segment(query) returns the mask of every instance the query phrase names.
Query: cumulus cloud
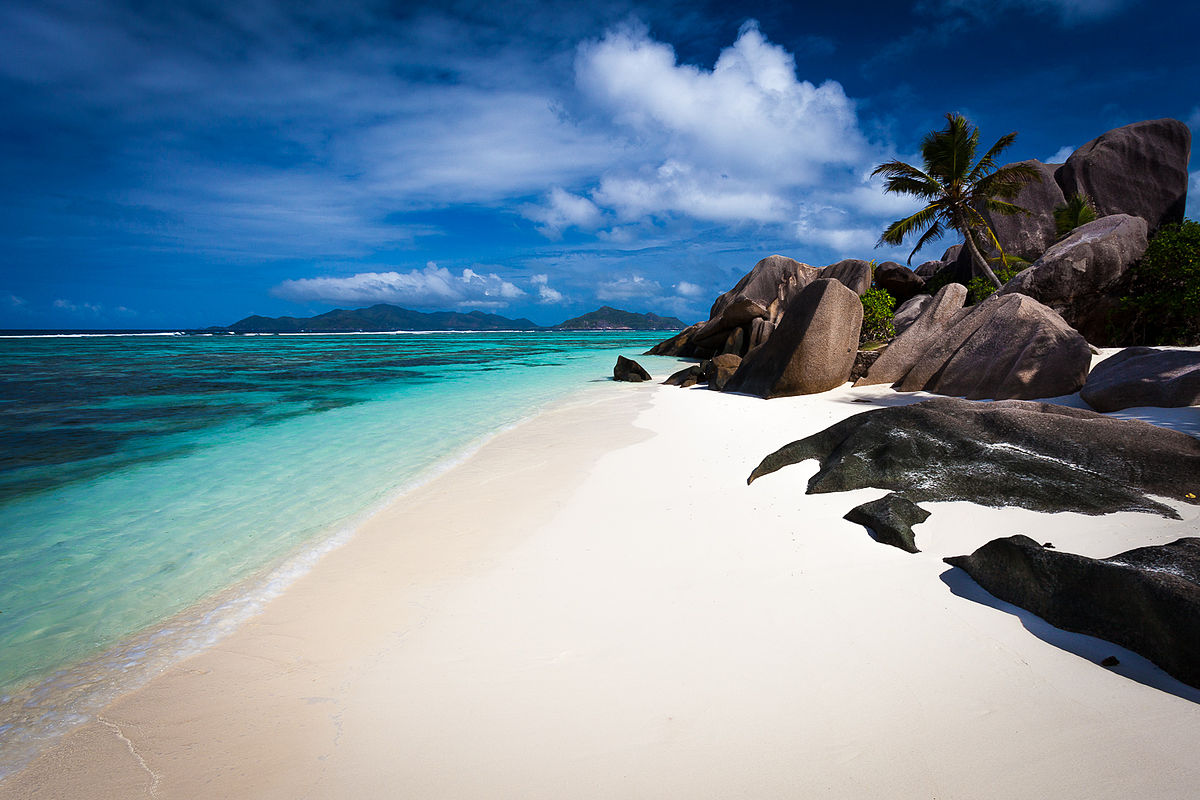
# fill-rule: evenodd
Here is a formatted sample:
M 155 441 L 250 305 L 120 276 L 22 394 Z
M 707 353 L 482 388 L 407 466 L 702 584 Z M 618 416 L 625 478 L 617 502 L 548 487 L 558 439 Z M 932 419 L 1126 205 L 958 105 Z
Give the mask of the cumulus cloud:
M 522 215 L 538 224 L 538 230 L 549 238 L 558 239 L 564 230 L 570 227 L 575 227 L 587 230 L 595 229 L 601 225 L 603 218 L 602 212 L 590 199 L 570 193 L 559 187 L 554 187 L 547 196 L 544 205 L 527 205 L 521 209 Z
M 597 299 L 604 301 L 621 301 L 651 297 L 659 295 L 662 291 L 662 286 L 656 281 L 636 274 L 625 277 L 621 277 L 599 284 L 595 292 Z
M 526 295 L 525 291 L 494 273 L 480 274 L 469 268 L 456 275 L 430 261 L 422 270 L 359 273 L 345 277 L 324 277 L 288 280 L 275 287 L 271 292 L 277 296 L 302 302 L 353 303 L 395 303 L 428 307 L 459 307 L 500 308 Z
M 696 284 L 685 281 L 680 281 L 673 287 L 677 294 L 683 297 L 692 298 L 701 298 L 708 294 L 704 288 Z
M 549 276 L 546 274 L 536 274 L 530 277 L 530 282 L 536 287 L 538 298 L 538 302 L 542 304 L 560 304 L 566 301 L 565 295 L 550 286 L 549 285 Z

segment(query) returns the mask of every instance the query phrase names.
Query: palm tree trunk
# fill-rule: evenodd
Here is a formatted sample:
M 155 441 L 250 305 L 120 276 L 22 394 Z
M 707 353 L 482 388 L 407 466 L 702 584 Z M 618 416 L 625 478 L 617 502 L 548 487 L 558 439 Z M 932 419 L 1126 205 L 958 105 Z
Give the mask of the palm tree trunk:
M 995 287 L 996 289 L 1000 289 L 1003 285 L 980 252 L 975 244 L 971 229 L 966 229 L 964 236 L 965 245 L 969 250 L 977 273 L 984 275 Z

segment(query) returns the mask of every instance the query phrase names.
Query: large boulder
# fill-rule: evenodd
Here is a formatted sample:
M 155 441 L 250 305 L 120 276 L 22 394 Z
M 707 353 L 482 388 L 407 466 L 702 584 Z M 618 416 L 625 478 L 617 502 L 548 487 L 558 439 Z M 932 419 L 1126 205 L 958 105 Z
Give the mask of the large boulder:
M 1067 323 L 1093 341 L 1104 339 L 1107 316 L 1099 312 L 1108 306 L 1103 302 L 1107 292 L 1119 282 L 1132 264 L 1142 256 L 1147 246 L 1147 224 L 1142 218 L 1123 214 L 1106 216 L 1079 227 L 1063 240 L 1050 248 L 1030 267 L 1008 281 L 998 294 L 1023 294 L 1035 299 L 1059 313 Z
M 1003 215 L 984 208 L 979 209 L 1007 254 L 1014 255 L 1028 261 L 1034 261 L 1053 244 L 1056 238 L 1056 229 L 1053 213 L 1056 206 L 1065 203 L 1063 192 L 1055 179 L 1055 171 L 1059 165 L 1045 164 L 1035 159 L 1018 163 L 1030 166 L 1041 176 L 1041 180 L 1027 183 L 1011 202 L 1029 212 L 1025 214 Z
M 1200 440 L 1179 432 L 1139 421 L 1114 419 L 1092 411 L 1029 401 L 974 402 L 955 398 L 936 398 L 915 404 L 868 411 L 844 419 L 821 432 L 792 443 L 767 456 L 748 478 L 750 482 L 784 467 L 810 459 L 820 460 L 820 468 L 808 483 L 808 493 L 838 492 L 871 487 L 900 492 L 913 501 L 967 501 L 993 507 L 1016 506 L 1042 512 L 1069 511 L 1093 515 L 1124 511 L 1142 511 L 1179 519 L 1177 511 L 1151 496 L 1197 505 L 1196 476 L 1200 474 Z
M 937 260 L 931 260 L 923 263 L 914 269 L 914 273 L 923 279 L 927 280 L 937 273 L 941 269 L 946 266 L 948 262 Z
M 927 350 L 943 337 L 950 323 L 963 308 L 967 295 L 967 288 L 955 282 L 942 287 L 934 297 L 925 296 L 927 300 L 920 315 L 901 332 L 874 363 L 865 375 L 856 381 L 855 386 L 883 384 L 892 384 L 903 379 Z
M 1092 371 L 1080 392 L 1082 399 L 1097 411 L 1110 412 L 1132 407 L 1176 407 L 1200 405 L 1200 352 L 1187 350 L 1158 350 L 1147 347 L 1130 347 L 1100 362 Z
M 723 390 L 731 378 L 736 372 L 742 360 L 739 356 L 732 354 L 722 354 L 703 362 L 699 365 L 705 380 L 709 388 L 715 390 Z
M 1135 549 L 1100 560 L 1045 548 L 1029 537 L 1019 535 L 991 541 L 968 556 L 945 558 L 946 563 L 964 570 L 991 595 L 1034 613 L 1055 627 L 1104 639 L 1143 655 L 1168 673 L 1191 686 L 1200 688 L 1200 538 L 1183 538 L 1169 544 Z
M 872 282 L 872 270 L 869 262 L 857 259 L 846 259 L 822 268 L 817 275 L 816 279 L 833 279 L 842 283 L 860 296 L 864 295 L 870 287 Z
M 613 372 L 613 377 L 615 381 L 635 382 L 639 382 L 651 380 L 650 374 L 639 364 L 635 361 L 622 356 L 618 356 Z
M 895 262 L 885 262 L 878 265 L 874 271 L 874 281 L 878 287 L 887 291 L 898 303 L 902 303 L 920 292 L 924 287 L 925 279 L 918 275 L 914 271 Z
M 693 339 L 697 331 L 702 328 L 704 323 L 695 323 L 677 334 L 651 347 L 644 355 L 656 355 L 689 358 L 695 357 L 696 349 Z
M 848 520 L 867 527 L 873 531 L 878 541 L 898 548 L 910 553 L 920 552 L 916 545 L 912 526 L 924 522 L 931 513 L 894 491 L 879 499 L 857 506 L 843 517 Z
M 747 354 L 736 373 L 725 387 L 729 391 L 753 394 L 766 398 L 822 392 L 836 387 L 847 381 L 856 357 L 863 313 L 860 297 L 837 280 L 827 278 L 814 281 L 792 300 L 774 332 L 767 341 Z
M 897 309 L 893 317 L 893 327 L 897 335 L 901 334 L 914 323 L 933 300 L 933 296 L 928 294 L 920 294 L 901 304 Z
M 977 399 L 1030 399 L 1060 396 L 1078 391 L 1085 381 L 1091 359 L 1091 351 L 1085 339 L 1066 324 L 1058 314 L 1030 297 L 1018 294 L 994 294 L 981 303 L 954 315 L 941 336 L 929 346 L 895 387 L 902 391 L 921 391 Z
M 1183 221 L 1189 176 L 1190 130 L 1183 122 L 1173 119 L 1160 119 L 1140 122 L 1111 130 L 1078 148 L 1056 173 L 1056 180 L 1067 198 L 1078 192 L 1086 194 L 1092 201 L 1100 215 L 1125 214 L 1142 217 L 1152 232 L 1165 224 Z
M 729 307 L 740 301 L 750 300 L 765 311 L 764 318 L 776 324 L 790 300 L 817 277 L 817 268 L 777 254 L 762 259 L 728 291 L 717 297 L 710 310 L 710 320 L 721 318 Z
M 704 372 L 699 365 L 691 365 L 670 375 L 667 379 L 663 381 L 664 384 L 686 388 L 706 380 Z

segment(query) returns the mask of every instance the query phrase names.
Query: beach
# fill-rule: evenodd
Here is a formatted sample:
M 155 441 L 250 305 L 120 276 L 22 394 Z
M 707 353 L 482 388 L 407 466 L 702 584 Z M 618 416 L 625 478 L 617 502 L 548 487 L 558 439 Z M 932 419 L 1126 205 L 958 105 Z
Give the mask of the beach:
M 76 728 L 0 786 L 0 798 L 670 797 L 1109 798 L 1190 796 L 1200 777 L 1200 695 L 1123 647 L 1057 630 L 984 592 L 941 558 L 969 553 L 993 538 L 1022 533 L 1070 552 L 1099 556 L 1200 534 L 1200 508 L 1175 504 L 1182 521 L 1131 512 L 1094 517 L 952 503 L 923 503 L 933 514 L 916 528 L 918 555 L 882 545 L 841 516 L 884 490 L 804 495 L 814 461 L 788 468 L 747 486 L 746 477 L 765 454 L 857 412 L 926 398 L 877 386 L 773 400 L 651 384 L 598 386 L 491 439 L 468 459 L 394 501 L 224 640 L 168 668 Z M 1173 411 L 1176 423 L 1195 426 L 1196 408 Z M 1120 659 L 1113 670 L 1097 665 L 1110 654 Z

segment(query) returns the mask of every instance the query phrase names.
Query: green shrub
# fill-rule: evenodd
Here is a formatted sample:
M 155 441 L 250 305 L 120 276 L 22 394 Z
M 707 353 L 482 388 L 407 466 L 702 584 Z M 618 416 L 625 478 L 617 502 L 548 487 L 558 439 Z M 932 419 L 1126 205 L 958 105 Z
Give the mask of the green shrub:
M 1200 222 L 1185 219 L 1182 223 L 1164 226 L 1152 238 L 1142 259 L 1130 269 L 1130 294 L 1123 299 L 1123 306 L 1134 314 L 1132 337 L 1139 344 L 1200 345 Z
M 1089 197 L 1082 193 L 1077 193 L 1062 204 L 1058 205 L 1052 210 L 1056 228 L 1056 235 L 1058 239 L 1065 238 L 1072 230 L 1097 219 L 1097 212 Z
M 873 288 L 868 290 L 861 298 L 863 309 L 863 321 L 860 336 L 860 343 L 890 339 L 895 336 L 895 330 L 892 323 L 896 301 L 894 297 L 884 289 Z
M 1006 265 L 998 258 L 993 260 L 993 270 L 1002 284 L 1007 282 L 1030 266 L 1028 262 L 1015 256 L 1008 256 Z M 968 292 L 967 305 L 977 304 L 993 294 L 997 290 L 986 277 L 978 276 L 971 279 L 967 286 Z

